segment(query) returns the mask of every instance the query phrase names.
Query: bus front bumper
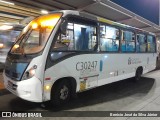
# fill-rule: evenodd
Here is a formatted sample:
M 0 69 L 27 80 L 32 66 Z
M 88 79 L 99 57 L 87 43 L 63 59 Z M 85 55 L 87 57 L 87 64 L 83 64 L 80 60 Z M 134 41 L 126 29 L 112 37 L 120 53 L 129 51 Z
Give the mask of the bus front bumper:
M 5 73 L 3 73 L 4 81 L 5 88 L 11 92 L 12 93 L 25 100 L 35 102 L 42 102 L 42 86 L 41 82 L 38 78 L 34 77 L 31 78 L 27 80 L 17 81 L 15 81 L 6 76 Z

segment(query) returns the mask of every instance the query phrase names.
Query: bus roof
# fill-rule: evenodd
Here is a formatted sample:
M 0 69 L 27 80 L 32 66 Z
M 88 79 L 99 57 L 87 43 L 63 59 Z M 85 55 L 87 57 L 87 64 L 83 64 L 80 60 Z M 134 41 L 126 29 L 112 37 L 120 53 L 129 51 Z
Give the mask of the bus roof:
M 148 33 L 154 35 L 156 35 L 154 33 L 147 31 L 141 29 L 136 27 L 130 26 L 126 24 L 124 24 L 110 20 L 109 19 L 98 16 L 84 12 L 80 12 L 75 10 L 62 10 L 58 11 L 54 11 L 50 12 L 51 14 L 57 12 L 62 12 L 63 13 L 63 17 L 64 17 L 71 14 L 74 15 L 79 15 L 85 18 L 86 18 L 96 21 L 105 23 L 115 26 L 128 29 L 134 30 L 140 32 Z

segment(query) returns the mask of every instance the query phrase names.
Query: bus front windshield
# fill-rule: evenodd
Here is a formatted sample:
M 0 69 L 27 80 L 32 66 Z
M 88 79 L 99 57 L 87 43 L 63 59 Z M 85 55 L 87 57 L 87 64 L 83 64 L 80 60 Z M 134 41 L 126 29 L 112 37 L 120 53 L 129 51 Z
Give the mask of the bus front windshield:
M 45 15 L 37 18 L 30 22 L 23 30 L 16 43 L 12 48 L 11 51 L 12 54 L 34 54 L 39 52 L 43 50 L 50 34 L 51 34 L 51 32 L 54 28 L 56 24 L 62 15 L 62 13 L 55 13 L 53 14 Z

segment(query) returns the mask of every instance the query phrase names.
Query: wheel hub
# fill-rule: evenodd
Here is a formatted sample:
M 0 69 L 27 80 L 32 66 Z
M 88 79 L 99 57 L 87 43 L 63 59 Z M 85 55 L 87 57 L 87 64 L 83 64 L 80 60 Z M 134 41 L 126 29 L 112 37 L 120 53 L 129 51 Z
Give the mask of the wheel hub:
M 68 95 L 68 91 L 69 92 L 67 87 L 65 86 L 64 85 L 60 91 L 60 99 L 64 100 L 67 99 Z

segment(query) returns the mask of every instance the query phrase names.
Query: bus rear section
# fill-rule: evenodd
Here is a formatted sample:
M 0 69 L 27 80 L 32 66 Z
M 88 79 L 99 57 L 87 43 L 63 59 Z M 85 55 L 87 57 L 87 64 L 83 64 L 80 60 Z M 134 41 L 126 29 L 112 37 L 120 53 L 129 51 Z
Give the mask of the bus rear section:
M 10 51 L 8 55 L 4 72 L 4 82 L 7 89 L 18 96 L 28 101 L 41 102 L 51 100 L 53 104 L 60 105 L 65 103 L 78 92 L 82 92 L 99 86 L 125 79 L 127 78 L 134 77 L 138 80 L 140 79 L 141 75 L 155 69 L 156 61 L 156 43 L 154 34 L 108 20 L 93 16 L 86 17 L 86 14 L 75 11 L 61 11 L 39 17 L 32 21 L 29 25 L 25 27 L 16 43 Z

